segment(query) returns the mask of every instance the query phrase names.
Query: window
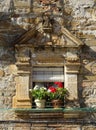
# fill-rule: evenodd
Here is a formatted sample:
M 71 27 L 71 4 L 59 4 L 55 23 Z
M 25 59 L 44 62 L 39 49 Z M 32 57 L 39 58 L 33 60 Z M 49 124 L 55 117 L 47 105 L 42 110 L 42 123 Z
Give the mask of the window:
M 53 82 L 57 81 L 64 82 L 64 67 L 54 67 L 56 66 L 52 67 L 51 66 L 49 67 L 33 67 L 32 78 L 33 82 Z
M 38 87 L 43 87 L 43 86 L 47 88 L 47 90 L 50 86 L 57 85 L 54 83 L 58 82 L 61 82 L 64 87 L 64 66 L 45 66 L 47 67 L 43 66 L 44 67 L 38 66 L 34 66 L 32 70 L 32 87 L 34 90 L 34 87 L 40 86 Z M 47 98 L 46 107 L 47 108 L 51 108 L 52 106 L 52 105 L 48 99 Z M 33 108 L 36 107 L 34 102 L 33 100 L 33 106 L 32 104 Z M 34 101 L 34 98 L 33 99 Z

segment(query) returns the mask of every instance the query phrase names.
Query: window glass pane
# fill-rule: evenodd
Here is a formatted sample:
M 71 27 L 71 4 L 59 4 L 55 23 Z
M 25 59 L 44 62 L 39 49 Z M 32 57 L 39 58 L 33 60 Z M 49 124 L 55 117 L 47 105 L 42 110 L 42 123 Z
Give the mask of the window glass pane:
M 33 82 L 37 82 L 35 81 L 39 82 L 37 81 L 42 82 L 50 82 L 59 81 L 64 82 L 64 71 L 63 67 L 34 67 L 33 69 L 32 78 Z

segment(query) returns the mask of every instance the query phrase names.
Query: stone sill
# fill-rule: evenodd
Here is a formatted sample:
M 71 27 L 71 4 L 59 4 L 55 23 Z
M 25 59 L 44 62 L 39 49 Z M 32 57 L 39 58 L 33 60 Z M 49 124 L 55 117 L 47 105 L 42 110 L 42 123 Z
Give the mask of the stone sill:
M 87 115 L 86 111 L 83 111 L 79 109 L 75 110 L 76 109 L 67 109 L 61 108 L 57 109 L 51 108 L 45 108 L 43 109 L 15 109 L 15 111 L 16 115 L 20 117 L 20 116 L 24 118 L 25 117 L 35 120 L 36 119 L 65 119 L 78 118 L 82 118 Z

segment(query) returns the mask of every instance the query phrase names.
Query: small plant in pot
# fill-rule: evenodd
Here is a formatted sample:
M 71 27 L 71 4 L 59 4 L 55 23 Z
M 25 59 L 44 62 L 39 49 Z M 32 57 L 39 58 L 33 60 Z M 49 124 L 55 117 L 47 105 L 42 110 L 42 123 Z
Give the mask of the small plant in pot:
M 48 97 L 52 104 L 54 108 L 61 108 L 62 107 L 62 103 L 64 100 L 64 99 L 68 94 L 66 87 L 65 89 L 62 83 L 60 82 L 56 82 L 51 86 L 49 86 L 48 91 Z
M 40 109 L 41 107 L 41 109 L 46 107 L 45 106 L 45 105 L 47 93 L 47 89 L 45 87 L 41 87 L 39 88 L 35 88 L 31 90 L 31 94 L 34 99 L 35 105 L 36 103 L 36 108 Z

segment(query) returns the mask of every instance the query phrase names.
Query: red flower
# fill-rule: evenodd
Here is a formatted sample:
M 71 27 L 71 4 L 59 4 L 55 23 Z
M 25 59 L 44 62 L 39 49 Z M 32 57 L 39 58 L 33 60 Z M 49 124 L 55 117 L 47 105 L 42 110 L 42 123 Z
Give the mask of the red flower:
M 56 92 L 56 88 L 55 88 L 52 86 L 51 85 L 48 89 L 48 91 L 53 93 Z
M 63 88 L 63 86 L 62 82 L 55 82 L 53 83 L 59 87 L 59 88 Z

